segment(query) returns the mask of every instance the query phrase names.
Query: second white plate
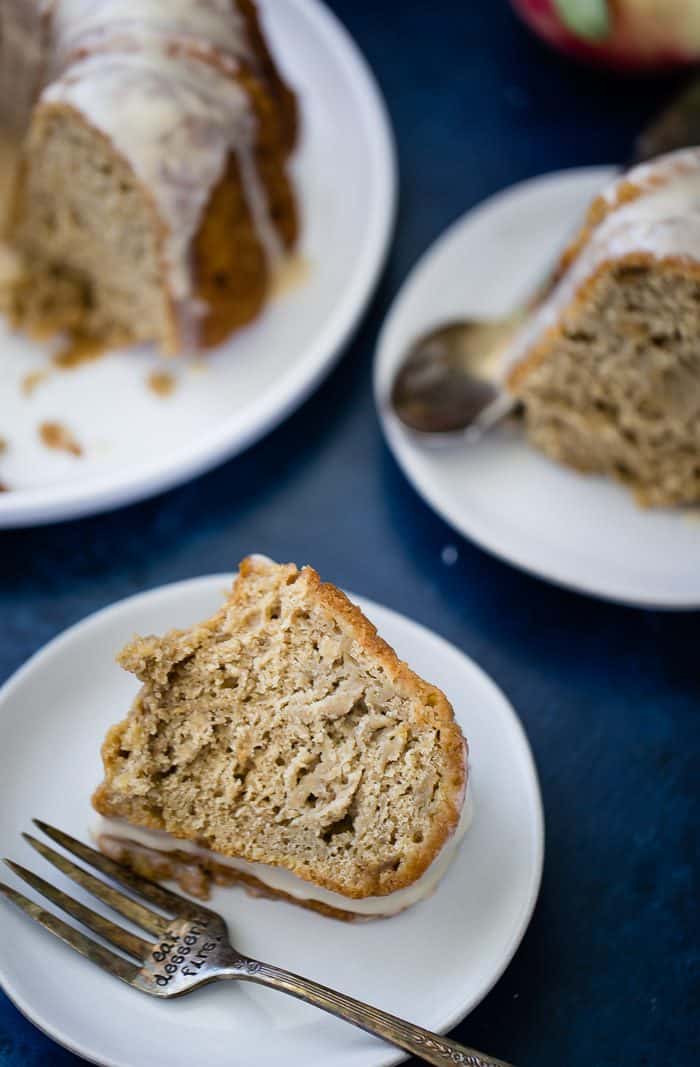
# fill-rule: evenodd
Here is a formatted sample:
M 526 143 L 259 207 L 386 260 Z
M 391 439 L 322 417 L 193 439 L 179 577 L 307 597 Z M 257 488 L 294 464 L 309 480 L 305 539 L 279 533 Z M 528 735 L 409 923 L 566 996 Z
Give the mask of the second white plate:
M 553 463 L 528 445 L 520 433 L 495 432 L 474 448 L 429 449 L 419 443 L 388 410 L 385 401 L 397 366 L 410 341 L 439 323 L 466 316 L 502 315 L 523 303 L 543 277 L 588 204 L 614 172 L 609 166 L 565 171 L 530 180 L 498 194 L 454 224 L 420 260 L 397 297 L 381 332 L 375 364 L 375 394 L 387 441 L 407 477 L 428 503 L 459 531 L 493 553 L 530 572 L 576 590 L 640 606 L 672 608 L 700 608 L 700 525 L 698 513 L 640 509 L 626 489 L 602 478 L 581 475 Z
M 523 730 L 505 697 L 474 663 L 440 637 L 381 606 L 356 598 L 383 635 L 415 669 L 447 692 L 470 745 L 475 818 L 449 871 L 431 898 L 391 919 L 348 925 L 279 901 L 253 899 L 238 889 L 216 889 L 211 905 L 225 916 L 235 942 L 244 952 L 314 978 L 437 1031 L 451 1027 L 485 995 L 504 970 L 524 934 L 537 896 L 543 861 L 543 820 L 536 772 Z M 384 1067 L 403 1058 L 397 1050 L 296 1000 L 252 985 L 223 983 L 174 1002 L 155 1001 L 108 977 L 0 899 L 0 983 L 21 1010 L 53 1038 L 88 1059 L 109 1067 L 189 1067 L 200 1063 L 212 1067 L 310 1067 Z M 121 602 L 73 627 L 30 660 L 0 692 L 0 751 L 4 755 L 0 787 L 0 855 L 7 855 L 53 879 L 92 906 L 83 893 L 45 864 L 19 836 L 35 815 L 85 839 L 92 817 L 89 798 L 101 775 L 99 748 L 108 726 L 125 715 L 138 684 L 114 663 L 114 654 L 135 632 L 148 633 L 189 625 L 211 614 L 221 603 L 231 578 L 222 574 L 168 586 Z

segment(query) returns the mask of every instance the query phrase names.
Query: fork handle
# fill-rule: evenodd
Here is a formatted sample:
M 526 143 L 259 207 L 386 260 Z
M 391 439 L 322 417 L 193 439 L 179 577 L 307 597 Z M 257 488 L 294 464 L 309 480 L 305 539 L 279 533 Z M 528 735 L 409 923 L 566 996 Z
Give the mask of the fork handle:
M 450 1063 L 470 1067 L 510 1067 L 505 1062 L 488 1056 L 326 987 L 280 968 L 246 958 L 238 958 L 230 970 L 221 976 L 253 981 L 289 994 L 326 1011 L 375 1035 L 438 1067 L 447 1067 Z

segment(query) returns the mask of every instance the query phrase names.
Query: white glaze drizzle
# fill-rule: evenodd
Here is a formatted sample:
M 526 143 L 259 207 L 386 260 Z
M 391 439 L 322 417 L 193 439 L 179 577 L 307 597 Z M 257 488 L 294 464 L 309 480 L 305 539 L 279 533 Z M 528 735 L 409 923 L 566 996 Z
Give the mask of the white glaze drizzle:
M 700 150 L 690 148 L 634 169 L 605 190 L 602 197 L 613 209 L 593 230 L 588 240 L 554 289 L 528 319 L 503 354 L 502 371 L 505 376 L 516 366 L 560 319 L 584 283 L 608 260 L 619 260 L 637 253 L 659 260 L 679 258 L 700 264 Z M 622 182 L 627 182 L 639 188 L 641 195 L 616 207 Z
M 43 101 L 70 104 L 94 126 L 108 134 L 115 149 L 128 161 L 135 173 L 153 197 L 167 229 L 165 257 L 174 299 L 188 318 L 201 310 L 193 305 L 190 248 L 210 192 L 222 174 L 229 151 L 251 141 L 255 133 L 246 95 L 236 82 L 222 77 L 205 65 L 179 57 L 175 59 L 149 49 L 130 53 L 100 53 L 70 66 L 64 76 L 49 86 L 43 95 Z
M 81 51 L 139 49 L 147 39 L 190 46 L 199 51 L 210 51 L 217 61 L 235 67 L 240 60 L 254 61 L 255 57 L 248 40 L 245 19 L 230 0 L 54 0 L 53 17 L 53 74 L 61 73 L 68 58 Z
M 644 195 L 680 177 L 696 172 L 700 166 L 700 148 L 685 148 L 637 165 L 624 173 L 608 185 L 601 195 L 604 201 L 611 206 L 616 204 L 623 186 L 632 185 Z
M 285 893 L 297 899 L 314 901 L 362 916 L 391 916 L 429 897 L 435 890 L 455 857 L 460 842 L 472 823 L 473 811 L 471 788 L 467 788 L 459 822 L 454 832 L 433 862 L 420 878 L 405 888 L 384 896 L 352 899 L 313 884 L 282 868 L 221 855 L 161 831 L 148 830 L 131 825 L 124 820 L 100 817 L 91 828 L 91 834 L 96 841 L 100 835 L 107 835 L 142 845 L 147 848 L 162 851 L 177 849 L 195 857 L 207 857 L 219 864 L 251 875 L 273 890 Z

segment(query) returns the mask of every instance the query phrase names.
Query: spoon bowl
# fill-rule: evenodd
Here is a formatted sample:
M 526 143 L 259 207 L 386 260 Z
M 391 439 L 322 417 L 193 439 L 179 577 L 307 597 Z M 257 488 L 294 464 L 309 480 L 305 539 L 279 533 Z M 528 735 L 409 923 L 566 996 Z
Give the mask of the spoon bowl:
M 518 402 L 507 393 L 498 379 L 499 355 L 525 317 L 524 310 L 510 315 L 488 320 L 466 319 L 443 324 L 423 335 L 411 345 L 395 376 L 390 397 L 391 407 L 405 426 L 421 435 L 449 439 L 457 436 L 462 440 L 475 441 L 490 427 L 516 410 Z

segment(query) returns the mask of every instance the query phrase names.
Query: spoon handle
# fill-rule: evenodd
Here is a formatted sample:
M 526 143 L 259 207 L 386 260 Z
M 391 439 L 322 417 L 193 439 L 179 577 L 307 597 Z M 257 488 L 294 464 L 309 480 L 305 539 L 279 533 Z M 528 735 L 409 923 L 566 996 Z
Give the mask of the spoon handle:
M 496 396 L 492 403 L 487 406 L 464 432 L 464 439 L 467 444 L 475 444 L 489 431 L 500 422 L 517 412 L 521 408 L 520 400 L 505 391 Z

